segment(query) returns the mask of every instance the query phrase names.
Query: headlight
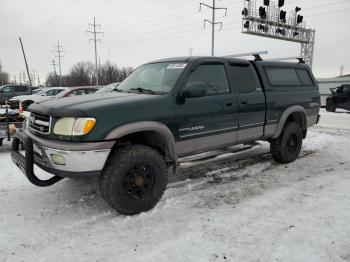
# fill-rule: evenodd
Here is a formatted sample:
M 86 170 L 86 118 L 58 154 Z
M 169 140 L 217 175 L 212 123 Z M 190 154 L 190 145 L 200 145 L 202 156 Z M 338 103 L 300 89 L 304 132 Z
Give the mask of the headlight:
M 53 133 L 58 135 L 73 136 L 81 136 L 87 134 L 92 130 L 95 125 L 96 121 L 96 119 L 92 118 L 81 118 L 65 117 L 60 119 L 56 122 L 56 123 L 54 127 Z

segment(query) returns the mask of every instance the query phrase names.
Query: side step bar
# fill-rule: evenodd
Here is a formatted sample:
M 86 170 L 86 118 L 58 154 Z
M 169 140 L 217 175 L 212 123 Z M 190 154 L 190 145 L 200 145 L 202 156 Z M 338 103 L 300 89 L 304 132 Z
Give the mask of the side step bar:
M 20 131 L 17 131 L 13 139 L 12 146 L 11 156 L 12 160 L 21 170 L 25 175 L 30 182 L 35 185 L 39 187 L 47 187 L 52 185 L 58 182 L 63 179 L 63 177 L 55 176 L 47 180 L 42 180 L 37 177 L 34 172 L 34 158 L 33 143 L 30 137 L 29 137 Z M 25 153 L 24 157 L 19 151 L 22 141 L 24 147 Z

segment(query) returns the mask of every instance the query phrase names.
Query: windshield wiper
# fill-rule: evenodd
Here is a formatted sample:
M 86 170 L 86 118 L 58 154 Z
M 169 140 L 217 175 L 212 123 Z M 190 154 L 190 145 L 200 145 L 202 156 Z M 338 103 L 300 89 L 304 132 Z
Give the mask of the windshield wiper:
M 141 93 L 155 94 L 155 93 L 154 91 L 150 89 L 146 89 L 141 87 L 136 87 L 138 88 L 132 88 L 129 90 L 136 91 L 137 91 Z

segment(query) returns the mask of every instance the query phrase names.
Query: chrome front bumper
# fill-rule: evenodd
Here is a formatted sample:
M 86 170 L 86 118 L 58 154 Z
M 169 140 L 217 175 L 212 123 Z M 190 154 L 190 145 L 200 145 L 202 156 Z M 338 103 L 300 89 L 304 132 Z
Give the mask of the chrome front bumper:
M 98 150 L 82 151 L 78 151 L 60 150 L 58 149 L 45 147 L 34 141 L 33 145 L 35 164 L 39 162 L 43 165 L 51 169 L 68 172 L 79 173 L 88 173 L 93 172 L 97 173 L 103 169 L 111 149 Z
M 98 142 L 84 143 L 57 141 L 46 140 L 35 136 L 27 130 L 17 132 L 13 140 L 11 157 L 13 161 L 22 171 L 33 184 L 40 186 L 46 186 L 51 185 L 57 182 L 61 179 L 65 177 L 77 178 L 78 177 L 97 176 L 101 174 L 110 152 L 114 144 L 114 141 L 104 142 Z M 49 182 L 50 180 L 43 181 L 36 176 L 34 172 L 34 165 L 54 175 L 53 180 L 58 180 L 55 182 Z M 24 152 L 19 150 L 22 142 L 24 146 Z

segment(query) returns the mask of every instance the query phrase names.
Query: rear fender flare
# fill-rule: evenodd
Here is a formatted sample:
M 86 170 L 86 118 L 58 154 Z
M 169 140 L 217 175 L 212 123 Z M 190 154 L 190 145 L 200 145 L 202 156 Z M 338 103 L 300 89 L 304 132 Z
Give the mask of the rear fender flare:
M 291 114 L 296 113 L 296 112 L 301 113 L 302 117 L 302 127 L 303 131 L 306 131 L 307 127 L 307 114 L 305 109 L 301 106 L 293 106 L 286 109 L 281 116 L 279 121 L 275 132 L 272 138 L 276 138 L 279 137 L 282 132 L 285 125 L 286 121 Z

